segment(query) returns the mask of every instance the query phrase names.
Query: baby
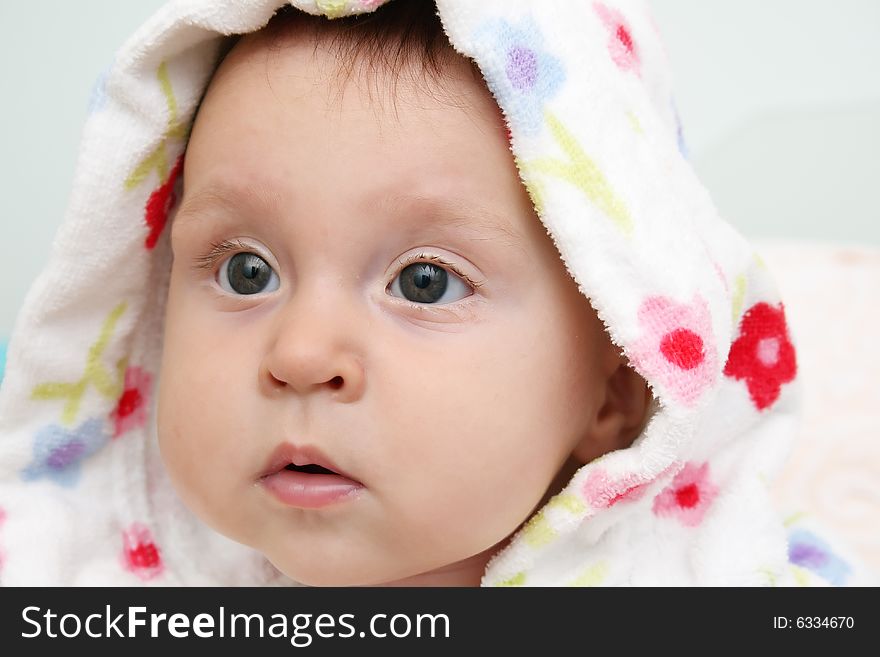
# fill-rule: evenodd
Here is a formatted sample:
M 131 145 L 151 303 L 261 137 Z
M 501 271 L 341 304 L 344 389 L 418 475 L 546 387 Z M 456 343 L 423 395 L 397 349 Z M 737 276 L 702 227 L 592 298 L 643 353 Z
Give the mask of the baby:
M 520 0 L 304 0 L 179 1 L 169 4 L 123 46 L 93 104 L 68 213 L 46 270 L 31 291 L 12 336 L 0 405 L 0 577 L 8 584 L 389 585 L 766 585 L 843 582 L 848 566 L 803 532 L 790 539 L 766 487 L 784 461 L 798 419 L 797 361 L 782 302 L 761 260 L 717 212 L 685 157 L 663 47 L 648 13 L 634 0 L 557 3 Z
M 569 480 L 575 469 L 604 453 L 629 446 L 643 424 L 650 394 L 644 379 L 628 366 L 559 257 L 520 181 L 497 104 L 468 61 L 450 48 L 430 3 L 392 2 L 387 11 L 406 11 L 421 29 L 399 50 L 397 34 L 375 37 L 376 20 L 346 26 L 297 12 L 238 42 L 214 75 L 195 121 L 185 158 L 182 203 L 170 230 L 174 258 L 167 309 L 157 424 L 163 459 L 184 502 L 217 531 L 259 549 L 284 573 L 305 584 L 478 585 L 488 561 L 522 522 Z M 381 63 L 370 69 L 366 54 L 341 57 L 335 51 L 369 42 L 379 41 L 378 58 L 400 55 L 394 71 Z M 435 52 L 440 75 L 424 76 L 423 50 Z M 356 79 L 339 82 L 340 61 L 353 63 Z

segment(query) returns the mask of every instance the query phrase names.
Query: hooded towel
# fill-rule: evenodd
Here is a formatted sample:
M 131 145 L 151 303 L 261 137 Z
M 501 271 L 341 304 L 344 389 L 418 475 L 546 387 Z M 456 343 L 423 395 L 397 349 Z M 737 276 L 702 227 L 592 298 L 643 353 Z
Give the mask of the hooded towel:
M 782 302 L 762 260 L 742 237 L 721 218 L 687 160 L 673 99 L 668 60 L 655 24 L 641 3 L 632 1 L 436 0 L 438 14 L 452 47 L 476 62 L 505 119 L 516 166 L 538 214 L 572 276 L 633 368 L 646 379 L 655 397 L 650 421 L 631 447 L 604 455 L 581 468 L 560 494 L 539 510 L 487 566 L 483 585 L 771 585 L 833 581 L 845 564 L 822 579 L 790 554 L 785 525 L 771 503 L 767 485 L 784 462 L 796 429 L 799 388 L 796 352 Z M 29 292 L 12 335 L 0 401 L 0 580 L 7 585 L 241 585 L 292 584 L 260 554 L 207 528 L 178 500 L 159 457 L 155 432 L 155 398 L 162 343 L 162 321 L 171 260 L 168 231 L 180 194 L 180 173 L 190 125 L 229 35 L 249 33 L 265 26 L 283 0 L 175 0 L 158 12 L 118 52 L 95 97 L 84 133 L 70 202 L 46 268 Z M 373 11 L 388 0 L 290 0 L 298 9 L 330 18 Z

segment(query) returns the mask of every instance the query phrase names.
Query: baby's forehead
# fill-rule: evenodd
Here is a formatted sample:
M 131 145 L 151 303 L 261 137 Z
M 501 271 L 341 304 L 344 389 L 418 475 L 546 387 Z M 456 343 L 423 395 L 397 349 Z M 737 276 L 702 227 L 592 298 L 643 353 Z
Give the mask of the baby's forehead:
M 328 118 L 332 119 L 342 111 L 359 112 L 374 124 L 382 123 L 382 130 L 400 133 L 398 123 L 417 115 L 418 131 L 425 133 L 438 131 L 438 123 L 449 124 L 463 121 L 479 126 L 480 132 L 473 135 L 474 139 L 493 143 L 509 152 L 508 132 L 504 116 L 472 61 L 450 50 L 451 56 L 442 63 L 439 75 L 428 74 L 414 58 L 404 61 L 402 69 L 385 58 L 360 52 L 354 60 L 344 60 L 323 43 L 333 41 L 330 32 L 320 36 L 301 30 L 294 30 L 277 39 L 268 27 L 239 40 L 221 63 L 209 86 L 215 87 L 228 77 L 229 69 L 239 70 L 232 75 L 238 86 L 225 92 L 239 95 L 244 87 L 262 86 L 266 92 L 253 104 L 286 104 L 284 109 L 293 115 L 301 111 L 301 103 L 321 99 Z M 357 132 L 369 132 L 373 127 L 364 125 Z M 427 110 L 431 116 L 421 115 L 419 110 Z
M 312 16 L 301 23 L 272 22 L 264 29 L 241 37 L 222 62 L 212 82 L 228 79 L 223 95 L 227 97 L 212 114 L 214 124 L 236 122 L 242 111 L 260 116 L 268 110 L 259 106 L 280 108 L 279 112 L 313 127 L 301 136 L 312 150 L 346 152 L 347 166 L 357 168 L 359 181 L 348 186 L 359 196 L 373 182 L 403 174 L 408 177 L 395 187 L 384 187 L 379 216 L 392 212 L 422 224 L 429 222 L 468 238 L 530 251 L 549 239 L 539 221 L 512 159 L 505 119 L 474 63 L 453 50 L 440 29 L 441 42 L 434 46 L 443 58 L 431 60 L 422 42 L 420 50 L 412 45 L 396 60 L 374 50 L 379 47 L 395 49 L 394 40 L 377 42 L 371 48 L 369 38 Z M 315 99 L 329 93 L 326 103 L 359 112 L 360 123 L 323 113 Z M 347 92 L 334 99 L 331 94 L 352 82 L 369 91 L 366 102 Z M 372 101 L 387 110 L 390 96 L 395 110 L 374 115 L 364 111 Z M 241 95 L 238 85 L 254 89 L 255 95 L 245 101 L 229 99 Z M 217 130 L 205 129 L 198 136 L 203 142 L 216 139 Z M 433 75 L 430 60 L 439 63 L 439 75 Z M 388 156 L 401 160 L 402 165 L 389 164 Z M 346 79 L 344 70 L 358 73 Z M 391 142 L 404 144 L 397 151 Z M 263 152 L 253 162 L 265 159 Z
M 261 30 L 235 38 L 226 46 L 233 58 L 246 58 L 256 74 L 276 76 L 274 83 L 282 83 L 285 76 L 312 76 L 338 94 L 343 93 L 350 82 L 355 82 L 375 100 L 397 102 L 401 86 L 456 107 L 462 107 L 472 102 L 474 94 L 482 96 L 481 105 L 492 98 L 476 63 L 460 54 L 451 46 L 436 15 L 424 8 L 434 3 L 389 3 L 382 11 L 393 17 L 359 22 L 359 16 L 330 20 L 322 16 L 313 16 L 292 7 L 276 16 Z M 408 5 L 422 6 L 412 16 L 396 17 L 388 9 Z

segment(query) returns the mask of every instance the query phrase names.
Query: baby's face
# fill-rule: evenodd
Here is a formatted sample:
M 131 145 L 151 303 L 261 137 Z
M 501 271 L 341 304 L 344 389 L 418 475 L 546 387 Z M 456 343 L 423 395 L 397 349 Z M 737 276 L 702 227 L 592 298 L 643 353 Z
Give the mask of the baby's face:
M 476 564 L 477 579 L 490 554 L 534 511 L 595 415 L 609 343 L 599 320 L 564 268 L 517 175 L 500 114 L 488 91 L 472 79 L 463 60 L 452 67 L 463 102 L 461 109 L 399 80 L 397 117 L 389 100 L 371 102 L 364 84 L 352 80 L 342 98 L 334 97 L 331 57 L 309 45 L 292 45 L 267 58 L 267 44 L 259 36 L 242 39 L 218 71 L 199 113 L 187 151 L 183 201 L 172 228 L 174 260 L 168 301 L 159 406 L 159 437 L 162 456 L 183 502 L 217 531 L 260 550 L 285 574 L 306 584 L 335 585 L 387 583 L 461 563 Z M 322 464 L 338 475 L 283 471 L 289 462 Z

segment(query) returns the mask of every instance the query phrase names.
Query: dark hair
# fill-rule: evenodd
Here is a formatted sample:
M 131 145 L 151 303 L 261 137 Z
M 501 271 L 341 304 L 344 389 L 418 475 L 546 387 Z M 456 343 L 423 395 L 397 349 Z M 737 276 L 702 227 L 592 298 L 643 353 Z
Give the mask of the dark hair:
M 443 29 L 434 0 L 391 0 L 372 12 L 335 19 L 309 14 L 291 5 L 286 5 L 278 10 L 264 29 L 269 41 L 269 52 L 278 57 L 283 50 L 282 44 L 286 36 L 295 34 L 297 38 L 310 37 L 316 52 L 319 44 L 328 45 L 330 50 L 338 59 L 337 82 L 341 76 L 340 90 L 358 68 L 375 84 L 380 77 L 392 83 L 392 100 L 396 97 L 397 84 L 402 75 L 430 95 L 435 96 L 438 87 L 449 89 L 442 84 L 450 78 L 447 63 L 453 59 L 461 57 L 450 44 Z M 483 78 L 475 62 L 469 59 L 471 75 L 482 84 Z

